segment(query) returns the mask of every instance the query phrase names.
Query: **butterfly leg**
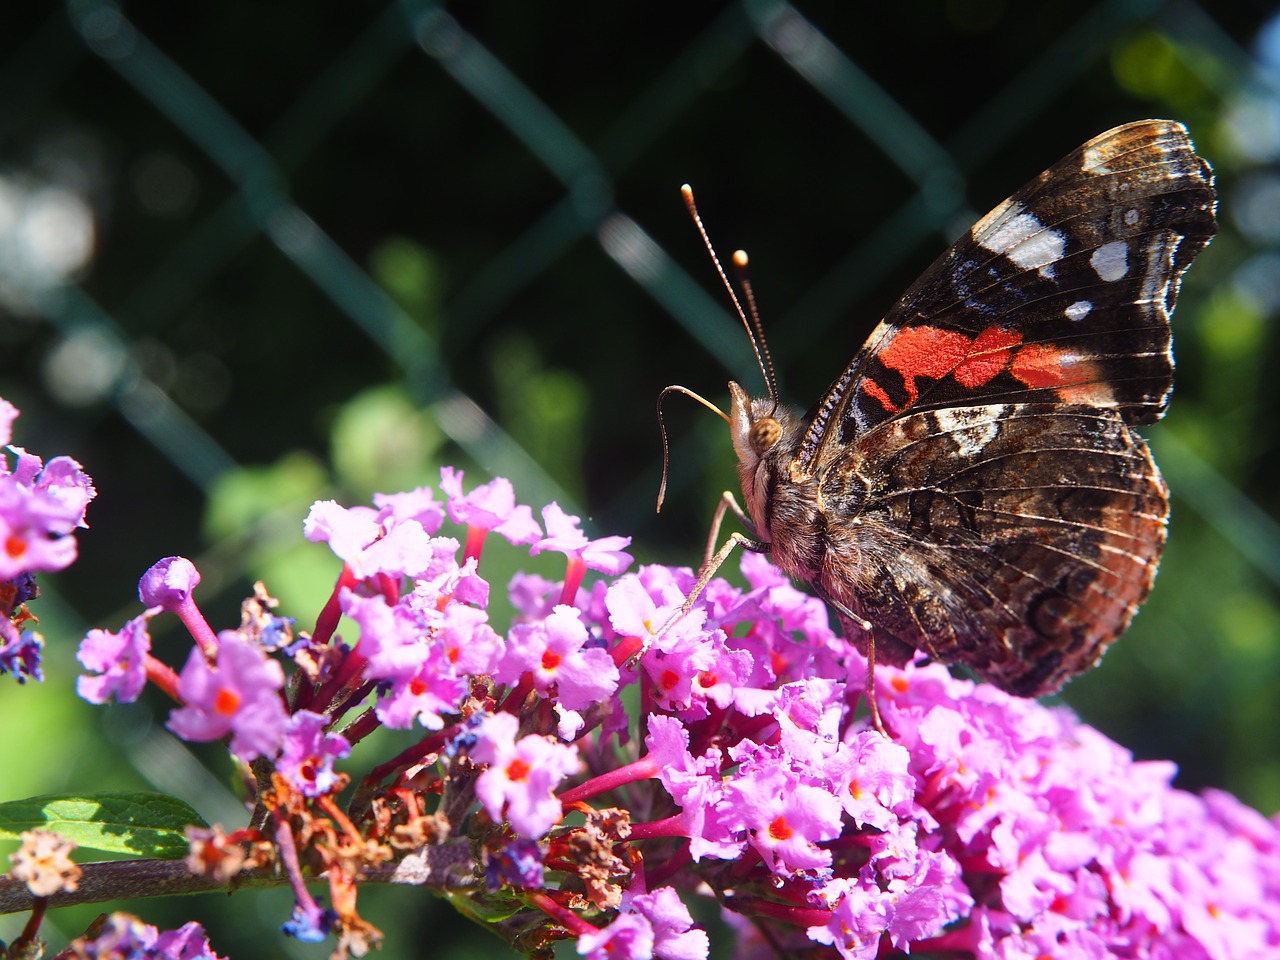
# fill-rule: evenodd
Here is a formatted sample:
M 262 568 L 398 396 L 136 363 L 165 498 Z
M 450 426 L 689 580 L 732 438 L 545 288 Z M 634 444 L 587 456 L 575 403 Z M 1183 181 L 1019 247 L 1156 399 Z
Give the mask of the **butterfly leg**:
M 760 536 L 751 518 L 742 508 L 731 491 L 724 491 L 716 509 L 710 529 L 702 567 L 704 571 L 711 562 L 716 553 L 716 544 L 726 512 L 731 512 L 747 532 L 749 540 L 763 544 L 765 549 L 758 549 L 754 552 L 767 552 L 767 545 Z
M 648 650 L 656 639 L 666 633 L 670 628 L 690 611 L 705 588 L 736 547 L 740 546 L 753 552 L 766 553 L 771 549 L 769 542 L 757 539 L 755 526 L 730 492 L 725 491 L 714 514 L 706 553 L 697 580 L 682 605 L 658 631 L 651 636 L 631 659 L 633 663 Z M 731 510 L 750 535 L 734 531 L 719 549 L 714 549 L 725 514 Z
M 869 708 L 872 722 L 876 730 L 887 739 L 891 739 L 883 723 L 878 706 L 875 690 L 875 645 L 874 636 L 869 632 L 867 642 L 867 674 L 865 684 L 865 694 Z
M 865 684 L 865 694 L 873 727 L 888 739 L 889 735 L 882 720 L 875 691 L 875 637 L 871 622 L 855 613 L 846 605 L 815 585 L 816 593 L 838 614 L 847 640 L 850 627 L 855 627 L 866 634 L 866 648 L 867 674 Z

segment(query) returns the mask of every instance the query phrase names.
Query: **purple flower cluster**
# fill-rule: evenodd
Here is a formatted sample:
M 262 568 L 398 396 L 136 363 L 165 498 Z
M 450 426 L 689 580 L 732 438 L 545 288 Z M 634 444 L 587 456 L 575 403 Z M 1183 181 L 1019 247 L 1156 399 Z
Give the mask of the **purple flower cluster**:
M 64 456 L 56 457 L 44 465 L 40 457 L 10 445 L 12 425 L 19 412 L 8 401 L 0 400 L 0 446 L 5 446 L 16 460 L 11 466 L 7 457 L 0 455 L 0 581 L 10 581 L 27 572 L 57 571 L 66 567 L 76 558 L 75 529 L 86 527 L 85 510 L 96 493 L 90 479 L 75 460 Z
M 55 457 L 46 464 L 37 456 L 10 444 L 13 424 L 20 412 L 10 403 L 0 398 L 0 460 L 0 674 L 11 673 L 20 683 L 31 677 L 41 681 L 40 650 L 43 642 L 37 633 L 22 626 L 28 618 L 23 605 L 37 595 L 34 573 L 62 570 L 78 556 L 74 530 L 86 527 L 85 510 L 96 494 L 91 480 L 76 461 L 66 456 Z
M 100 927 L 92 934 L 76 939 L 69 947 L 70 956 L 87 960 L 215 960 L 223 960 L 210 947 L 206 936 L 199 923 L 190 922 L 175 930 L 162 931 L 130 914 L 115 912 L 105 917 Z
M 449 892 L 473 900 L 469 915 L 509 917 L 513 896 L 545 921 L 548 937 L 570 930 L 583 956 L 697 960 L 710 949 L 681 898 L 714 891 L 733 922 L 744 955 L 765 943 L 782 952 L 822 948 L 852 959 L 893 951 L 999 958 L 1146 956 L 1223 958 L 1280 956 L 1280 826 L 1221 793 L 1196 796 L 1173 788 L 1170 764 L 1141 762 L 1069 713 L 955 678 L 938 665 L 876 671 L 886 738 L 866 720 L 866 661 L 830 629 L 823 602 L 799 591 L 762 556 L 743 554 L 744 590 L 714 579 L 690 611 L 678 616 L 695 576 L 687 570 L 648 565 L 629 575 L 626 538 L 591 539 L 554 503 L 541 512 L 547 535 L 502 479 L 464 493 L 461 473 L 445 468 L 442 504 L 428 488 L 376 499 L 372 508 L 316 503 L 303 526 L 308 540 L 327 543 L 344 567 L 314 634 L 280 643 L 290 628 L 279 618 L 246 617 L 240 629 L 212 634 L 194 604 L 195 568 L 175 557 L 143 578 L 145 611 L 118 635 L 96 630 L 83 642 L 81 694 L 95 701 L 135 698 L 145 678 L 165 685 L 165 671 L 149 661 L 146 622 L 163 610 L 180 615 L 197 644 L 168 688 L 179 702 L 168 727 L 189 740 L 227 739 L 235 756 L 274 764 L 276 841 L 305 917 L 321 915 L 306 893 L 294 846 L 329 838 L 309 855 L 325 863 L 335 907 L 325 924 L 303 924 L 308 936 L 373 937 L 353 913 L 357 853 L 380 863 L 413 836 L 422 844 L 475 831 L 491 889 Z M 521 573 L 507 586 L 515 621 L 494 625 L 480 559 L 490 531 L 527 553 L 560 552 L 567 560 L 562 582 Z M 346 778 L 334 761 L 360 758 L 363 738 L 379 726 L 420 731 L 421 741 L 391 761 L 368 763 L 353 821 L 333 805 Z M 279 653 L 292 655 L 298 669 L 287 684 Z

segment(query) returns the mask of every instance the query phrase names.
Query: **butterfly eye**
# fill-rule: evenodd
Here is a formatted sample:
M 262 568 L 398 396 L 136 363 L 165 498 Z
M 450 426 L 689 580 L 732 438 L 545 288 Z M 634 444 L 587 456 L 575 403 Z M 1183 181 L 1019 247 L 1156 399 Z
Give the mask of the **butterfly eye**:
M 764 417 L 757 421 L 751 426 L 749 434 L 749 443 L 752 450 L 758 455 L 762 455 L 766 452 L 777 442 L 781 435 L 781 426 L 778 420 L 772 417 Z

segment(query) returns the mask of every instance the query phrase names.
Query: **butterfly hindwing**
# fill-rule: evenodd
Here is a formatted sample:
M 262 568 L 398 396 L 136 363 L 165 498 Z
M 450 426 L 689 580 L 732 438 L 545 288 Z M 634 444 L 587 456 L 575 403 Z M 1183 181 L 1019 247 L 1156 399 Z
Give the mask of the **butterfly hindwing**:
M 1150 590 L 1165 537 L 1168 494 L 1144 442 L 1129 429 L 1116 410 L 1057 404 L 991 404 L 953 410 L 917 411 L 892 420 L 831 464 L 820 484 L 822 503 L 850 505 L 849 492 L 858 498 L 857 510 L 832 509 L 826 518 L 828 540 L 861 544 L 863 569 L 877 571 L 875 581 L 840 596 L 854 612 L 871 623 L 879 658 L 885 662 L 903 662 L 917 649 L 946 663 L 963 663 L 1009 692 L 1030 696 L 1057 689 L 1067 678 L 1090 667 L 1128 623 Z M 846 628 L 846 635 L 857 642 L 866 634 Z M 852 479 L 857 485 L 853 491 L 839 489 Z

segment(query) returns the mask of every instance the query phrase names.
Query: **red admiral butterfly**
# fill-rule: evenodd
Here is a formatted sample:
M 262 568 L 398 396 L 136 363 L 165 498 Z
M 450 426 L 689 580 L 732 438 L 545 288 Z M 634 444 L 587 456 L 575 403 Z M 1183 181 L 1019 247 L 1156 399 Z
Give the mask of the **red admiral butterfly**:
M 902 665 L 918 651 L 941 662 L 962 664 L 1007 692 L 1028 697 L 1054 692 L 1071 676 L 1089 669 L 1124 630 L 1150 590 L 1166 537 L 1168 491 L 1136 426 L 1160 419 L 1168 405 L 1173 373 L 1170 322 L 1182 274 L 1216 232 L 1213 176 L 1179 123 L 1151 119 L 1114 128 L 1079 147 L 985 216 L 933 264 L 893 308 L 816 406 L 803 417 L 780 404 L 767 354 L 761 361 L 770 396 L 756 400 L 732 382 L 730 423 L 747 510 L 726 493 L 716 523 L 731 508 L 751 536 L 735 535 L 704 567 L 698 591 L 736 543 L 767 553 L 792 577 L 806 582 L 836 611 L 845 635 L 870 660 Z M 879 727 L 869 672 L 869 701 Z

